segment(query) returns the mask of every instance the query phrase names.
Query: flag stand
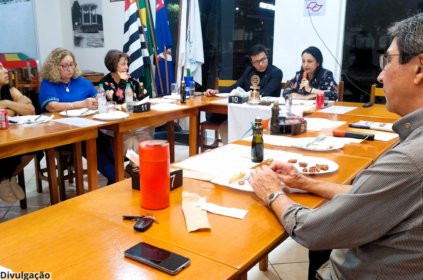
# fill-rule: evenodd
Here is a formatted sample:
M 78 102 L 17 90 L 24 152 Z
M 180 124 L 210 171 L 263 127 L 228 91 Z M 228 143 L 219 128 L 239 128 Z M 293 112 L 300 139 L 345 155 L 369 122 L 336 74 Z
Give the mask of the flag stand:
M 140 7 L 138 1 L 135 1 L 136 3 L 139 15 L 139 18 L 142 25 L 142 18 Z M 158 92 L 155 80 L 156 79 L 152 79 L 154 89 L 156 93 Z M 145 33 L 144 27 L 142 26 L 142 30 L 145 42 L 147 45 L 147 39 Z M 152 64 L 150 62 L 150 75 L 151 77 L 151 73 L 154 73 Z M 147 51 L 149 54 L 150 57 L 150 54 L 147 47 Z M 152 97 L 154 97 L 153 94 L 152 92 Z M 162 91 L 163 93 L 163 90 Z
M 162 94 L 164 93 L 162 82 L 160 69 L 159 64 L 159 60 L 158 60 L 155 42 L 155 37 L 154 32 L 150 32 L 151 34 L 152 39 L 152 43 L 154 51 L 155 58 L 157 63 L 156 64 L 158 74 L 159 78 L 160 86 Z M 151 15 L 149 5 L 150 7 L 149 0 L 145 1 L 146 7 L 147 17 L 149 21 L 150 25 L 150 29 L 153 26 L 151 22 Z M 138 1 L 136 1 L 138 6 L 138 10 L 139 9 L 139 5 Z

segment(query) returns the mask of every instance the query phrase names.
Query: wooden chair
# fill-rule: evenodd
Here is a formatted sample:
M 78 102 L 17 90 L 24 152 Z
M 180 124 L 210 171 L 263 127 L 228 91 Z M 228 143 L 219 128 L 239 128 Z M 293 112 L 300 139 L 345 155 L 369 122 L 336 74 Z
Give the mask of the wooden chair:
M 199 135 L 199 141 L 200 151 L 203 152 L 208 149 L 212 149 L 218 147 L 218 143 L 222 141 L 218 138 L 218 128 L 222 123 L 222 121 L 207 120 L 199 124 L 201 125 L 200 126 Z M 219 78 L 216 78 L 215 83 L 215 88 L 218 89 L 221 87 L 227 87 L 232 86 L 235 82 L 236 84 L 236 80 L 219 80 Z M 214 132 L 214 142 L 210 145 L 205 145 L 206 139 L 206 130 L 213 130 Z
M 15 87 L 22 93 L 25 94 L 31 90 L 31 89 L 40 90 L 40 82 L 38 78 L 38 71 L 35 69 L 31 70 L 31 72 L 34 77 L 34 79 L 30 79 L 27 72 L 26 68 L 23 68 L 19 69 L 14 69 L 9 71 L 9 75 L 10 83 Z
M 377 88 L 375 84 L 371 86 L 371 89 L 370 102 L 375 103 L 375 98 L 376 96 L 385 97 L 385 92 L 384 94 L 383 88 Z
M 344 81 L 340 81 L 338 85 L 337 84 L 338 94 L 338 101 L 343 101 L 344 87 Z
M 281 89 L 284 89 L 288 87 L 290 83 L 290 80 L 287 80 L 284 84 L 282 81 L 281 85 Z
M 57 176 L 57 183 L 58 181 L 60 200 L 62 201 L 66 200 L 65 180 L 67 180 L 71 183 L 73 183 L 73 179 L 75 178 L 75 174 L 73 164 L 73 153 L 68 151 L 62 150 L 55 150 L 56 158 L 56 168 L 58 172 Z M 35 168 L 35 172 L 37 192 L 42 194 L 42 181 L 48 181 L 48 176 L 44 174 L 47 173 L 47 168 L 41 168 L 40 160 L 37 156 L 34 158 Z M 83 170 L 83 175 L 87 174 L 87 170 Z M 63 175 L 65 170 L 67 170 L 67 175 Z

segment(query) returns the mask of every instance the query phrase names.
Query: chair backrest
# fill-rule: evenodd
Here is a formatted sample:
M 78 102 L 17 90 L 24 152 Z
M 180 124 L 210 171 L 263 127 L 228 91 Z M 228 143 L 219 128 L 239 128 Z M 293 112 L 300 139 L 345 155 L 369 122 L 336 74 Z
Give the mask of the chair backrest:
M 338 96 L 338 101 L 343 101 L 344 87 L 344 81 L 340 81 L 338 85 L 337 84 Z
M 383 88 L 377 88 L 376 85 L 372 85 L 371 89 L 370 102 L 374 103 L 375 101 L 375 97 L 378 96 L 385 97 L 385 92 L 384 94 Z
M 218 78 L 216 78 L 215 85 L 215 89 L 219 89 L 219 87 L 229 87 L 236 83 L 238 81 L 234 80 L 221 80 Z
M 281 89 L 284 89 L 288 87 L 290 83 L 290 80 L 287 80 L 284 84 L 282 81 L 281 85 Z

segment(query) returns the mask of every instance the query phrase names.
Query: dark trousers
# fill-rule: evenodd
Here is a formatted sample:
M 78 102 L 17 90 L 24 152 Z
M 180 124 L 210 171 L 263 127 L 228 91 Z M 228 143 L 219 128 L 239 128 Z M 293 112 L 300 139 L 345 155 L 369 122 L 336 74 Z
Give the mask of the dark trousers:
M 308 279 L 311 280 L 316 280 L 316 272 L 324 263 L 328 261 L 332 250 L 312 251 L 310 249 L 309 254 L 309 270 Z
M 20 155 L 18 155 L 6 158 L 0 159 L 0 180 L 7 179 L 5 178 L 10 179 L 11 175 L 15 172 L 16 168 L 22 163 L 21 158 L 23 156 L 29 155 L 33 155 L 37 154 L 39 159 L 43 159 L 42 158 L 45 154 L 41 151 L 36 151 L 38 152 L 33 152 Z

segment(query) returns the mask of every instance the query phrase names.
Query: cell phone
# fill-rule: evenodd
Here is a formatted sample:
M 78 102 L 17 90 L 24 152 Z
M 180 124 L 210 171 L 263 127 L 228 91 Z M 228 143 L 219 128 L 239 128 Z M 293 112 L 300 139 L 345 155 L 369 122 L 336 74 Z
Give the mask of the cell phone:
M 178 254 L 159 248 L 144 242 L 138 244 L 125 251 L 125 256 L 129 258 L 152 267 L 162 271 L 171 275 L 176 275 L 183 269 L 190 265 L 190 259 L 182 256 Z
M 363 104 L 363 107 L 368 108 L 366 107 L 370 107 L 375 103 L 370 102 L 366 102 L 368 103 Z

